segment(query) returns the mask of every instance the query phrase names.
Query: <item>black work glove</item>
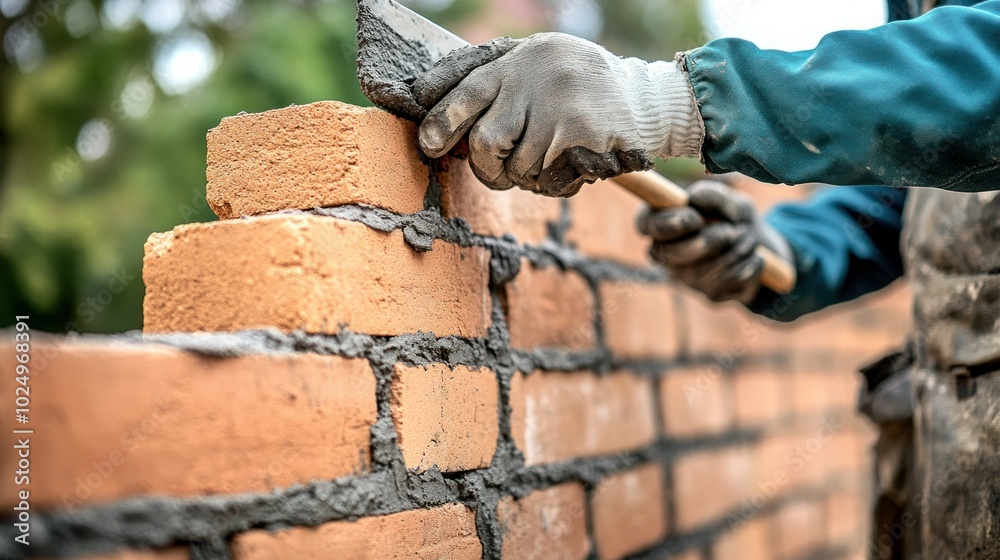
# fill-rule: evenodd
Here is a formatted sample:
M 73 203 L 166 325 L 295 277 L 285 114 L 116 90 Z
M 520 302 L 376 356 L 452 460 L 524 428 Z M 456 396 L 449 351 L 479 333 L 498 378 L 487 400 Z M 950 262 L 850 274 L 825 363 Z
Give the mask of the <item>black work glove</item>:
M 735 300 L 748 305 L 760 291 L 763 260 L 753 253 L 759 244 L 767 247 L 790 262 L 794 262 L 790 246 L 782 236 L 758 216 L 750 200 L 744 195 L 719 182 L 705 180 L 690 186 L 690 206 L 658 210 L 646 209 L 638 218 L 638 228 L 643 234 L 651 237 L 653 242 L 650 251 L 652 258 L 665 266 L 673 276 L 716 302 Z

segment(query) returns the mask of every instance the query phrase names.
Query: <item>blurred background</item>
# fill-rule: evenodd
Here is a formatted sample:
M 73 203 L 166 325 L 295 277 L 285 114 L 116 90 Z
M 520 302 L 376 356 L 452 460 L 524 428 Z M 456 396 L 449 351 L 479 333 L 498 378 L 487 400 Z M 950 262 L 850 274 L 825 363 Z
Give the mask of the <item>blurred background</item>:
M 145 237 L 178 224 L 216 219 L 205 203 L 205 133 L 225 116 L 329 99 L 368 106 L 355 77 L 354 0 L 260 2 L 231 0 L 0 0 L 0 34 L 3 38 L 0 79 L 0 328 L 11 324 L 15 314 L 31 316 L 33 328 L 53 332 L 116 332 L 141 328 L 141 262 Z M 717 37 L 736 36 L 752 40 L 762 47 L 792 50 L 812 48 L 823 34 L 837 29 L 874 27 L 885 20 L 885 3 L 880 0 L 415 0 L 404 3 L 476 43 L 501 35 L 521 36 L 554 29 L 600 42 L 618 54 L 668 60 L 677 51 L 693 48 Z M 681 182 L 690 182 L 704 173 L 695 161 L 674 161 L 660 170 Z

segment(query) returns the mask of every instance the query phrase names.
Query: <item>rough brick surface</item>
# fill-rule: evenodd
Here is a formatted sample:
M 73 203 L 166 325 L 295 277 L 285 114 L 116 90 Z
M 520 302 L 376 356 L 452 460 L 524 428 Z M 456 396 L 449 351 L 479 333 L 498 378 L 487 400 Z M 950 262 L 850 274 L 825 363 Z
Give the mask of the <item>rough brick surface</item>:
M 627 373 L 617 373 L 601 376 L 590 373 L 535 373 L 528 376 L 518 373 L 513 377 L 511 389 L 511 427 L 515 441 L 524 454 L 528 465 L 627 451 L 649 445 L 655 439 L 655 423 L 653 397 L 650 381 Z
M 654 544 L 666 536 L 667 524 L 662 471 L 660 465 L 650 464 L 630 471 L 605 478 L 597 485 L 592 500 L 594 535 L 599 554 L 602 559 L 617 559 L 642 550 Z
M 232 218 L 289 209 L 301 209 L 349 204 L 366 204 L 404 213 L 423 210 L 425 192 L 429 183 L 428 168 L 419 160 L 416 126 L 380 110 L 327 101 L 257 113 L 228 117 L 208 133 L 207 200 L 219 218 Z
M 777 372 L 773 368 L 747 367 L 739 369 L 733 376 L 734 398 L 733 402 L 736 421 L 741 427 L 751 427 L 763 425 L 779 420 L 785 416 L 789 408 L 787 405 L 791 391 L 790 381 L 787 375 Z
M 580 193 L 569 199 L 571 215 L 571 225 L 567 233 L 567 241 L 576 247 L 579 252 L 591 258 L 614 261 L 634 267 L 648 267 L 651 263 L 648 253 L 650 241 L 638 232 L 634 222 L 644 205 L 641 200 L 612 181 L 602 181 L 589 185 L 585 185 Z
M 677 327 L 670 288 L 662 284 L 649 284 L 618 282 L 606 282 L 600 286 L 601 310 L 607 346 L 620 358 L 675 358 L 677 350 Z
M 352 521 L 337 521 L 311 528 L 296 528 L 273 532 L 257 530 L 239 535 L 233 540 L 232 547 L 234 560 L 269 560 L 280 558 L 313 559 L 347 558 L 362 560 L 444 558 L 459 560 L 479 560 L 483 551 L 475 528 L 475 512 L 462 505 L 454 504 L 430 509 L 410 511 Z
M 771 533 L 771 520 L 767 517 L 757 517 L 746 521 L 720 536 L 713 549 L 713 558 L 721 560 L 731 559 L 748 560 L 772 560 L 775 543 Z
M 549 224 L 557 224 L 560 220 L 562 204 L 559 199 L 541 196 L 531 192 L 516 188 L 504 191 L 494 191 L 482 184 L 474 175 L 467 161 L 459 158 L 449 158 L 441 161 L 443 169 L 438 176 L 442 189 L 442 213 L 445 218 L 460 217 L 469 223 L 475 233 L 497 237 L 511 234 L 521 243 L 538 245 L 549 236 Z
M 753 466 L 749 451 L 741 446 L 700 452 L 683 456 L 674 464 L 674 491 L 677 514 L 677 527 L 682 530 L 691 530 L 736 511 L 742 498 L 750 492 L 753 479 Z
M 596 344 L 594 296 L 588 284 L 580 274 L 553 267 L 537 269 L 523 261 L 521 271 L 506 287 L 507 305 L 507 317 L 512 347 L 527 349 L 543 347 L 556 347 L 566 349 L 582 349 L 591 348 Z
M 229 359 L 207 359 L 164 347 L 64 342 L 32 380 L 35 432 L 46 435 L 32 439 L 32 506 L 100 503 L 111 499 L 153 494 L 183 496 L 270 491 L 276 487 L 343 476 L 368 470 L 371 427 L 376 418 L 375 377 L 365 361 L 312 355 L 286 356 L 253 356 Z M 0 364 L 14 364 L 12 344 L 0 344 Z M 13 477 L 4 477 L 0 487 L 5 501 L 11 499 Z M 13 395 L 13 376 L 4 375 L 0 382 L 4 392 Z M 0 462 L 5 470 L 13 472 L 13 454 L 4 453 Z M 0 419 L 6 434 L 14 427 L 12 415 Z M 35 341 L 33 352 L 46 352 L 45 343 Z
M 460 365 L 452 369 L 440 364 L 421 367 L 409 367 L 396 364 L 394 371 L 392 394 L 393 417 L 399 437 L 399 443 L 407 468 L 425 470 L 435 466 L 446 472 L 488 467 L 495 451 L 498 432 L 498 388 L 495 374 L 488 369 L 471 369 Z
M 790 560 L 806 557 L 808 553 L 815 550 L 824 544 L 825 538 L 824 509 L 824 502 L 815 500 L 809 501 L 798 501 L 784 505 L 774 517 L 774 522 L 777 530 L 775 546 L 778 557 Z
M 176 227 L 172 232 L 152 235 L 146 243 L 143 276 L 147 288 L 144 303 L 144 329 L 148 332 L 183 331 L 221 331 L 273 327 L 317 333 L 338 333 L 342 326 L 362 333 L 389 335 L 422 331 L 442 335 L 484 336 L 489 323 L 488 253 L 478 248 L 463 248 L 436 240 L 433 251 L 418 254 L 405 244 L 402 232 L 382 233 L 361 224 L 327 217 L 284 215 Z
M 668 373 L 661 383 L 661 403 L 665 429 L 669 435 L 676 437 L 688 437 L 697 435 L 721 432 L 732 424 L 732 412 L 733 406 L 729 379 L 716 368 L 701 366 Z
M 590 550 L 590 540 L 587 533 L 585 493 L 580 483 L 569 483 L 547 489 L 533 492 L 521 499 L 505 498 L 499 504 L 498 515 L 503 533 L 502 548 L 502 558 L 525 560 L 569 560 L 586 558 Z

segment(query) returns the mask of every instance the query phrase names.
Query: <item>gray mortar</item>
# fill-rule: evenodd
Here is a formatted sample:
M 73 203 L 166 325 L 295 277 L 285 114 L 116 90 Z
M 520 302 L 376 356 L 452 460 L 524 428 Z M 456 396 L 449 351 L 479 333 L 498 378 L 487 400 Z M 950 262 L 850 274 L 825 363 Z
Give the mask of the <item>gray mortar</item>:
M 431 67 L 435 61 L 433 55 L 422 42 L 406 40 L 365 7 L 359 4 L 357 14 L 357 33 L 359 45 L 357 75 L 364 94 L 376 104 L 399 116 L 418 121 L 426 115 L 426 109 L 417 103 L 408 85 Z

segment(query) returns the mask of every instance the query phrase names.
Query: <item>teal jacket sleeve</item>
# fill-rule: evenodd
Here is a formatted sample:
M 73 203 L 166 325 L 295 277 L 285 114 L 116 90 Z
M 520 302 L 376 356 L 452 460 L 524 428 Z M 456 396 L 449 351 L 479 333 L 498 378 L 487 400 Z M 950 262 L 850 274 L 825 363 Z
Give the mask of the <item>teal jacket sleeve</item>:
M 703 158 L 712 173 L 736 171 L 766 182 L 794 184 L 812 182 L 840 185 L 920 186 L 960 191 L 1000 190 L 1000 30 L 1000 0 L 990 0 L 971 7 L 944 6 L 910 21 L 897 21 L 867 31 L 844 31 L 827 34 L 814 50 L 798 52 L 760 50 L 751 43 L 736 39 L 719 39 L 683 55 L 706 128 Z
M 765 220 L 788 240 L 795 254 L 798 282 L 792 293 L 782 296 L 764 288 L 748 306 L 751 311 L 778 321 L 791 321 L 801 316 L 881 289 L 903 275 L 903 265 L 899 247 L 907 189 L 871 186 L 823 188 L 807 201 L 778 205 L 766 215 Z

